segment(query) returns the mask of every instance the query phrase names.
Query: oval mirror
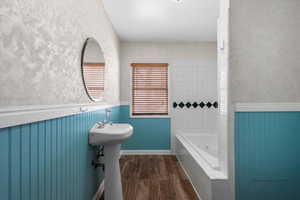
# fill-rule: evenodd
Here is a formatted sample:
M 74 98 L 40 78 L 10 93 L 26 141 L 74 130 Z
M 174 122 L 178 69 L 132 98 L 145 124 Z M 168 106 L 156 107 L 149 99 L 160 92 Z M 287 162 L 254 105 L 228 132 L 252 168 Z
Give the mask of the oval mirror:
M 98 42 L 93 38 L 88 38 L 84 44 L 84 46 L 82 52 L 81 63 L 83 80 L 86 92 L 90 99 L 94 101 L 99 101 L 103 100 L 104 94 L 104 88 L 105 60 L 103 52 Z

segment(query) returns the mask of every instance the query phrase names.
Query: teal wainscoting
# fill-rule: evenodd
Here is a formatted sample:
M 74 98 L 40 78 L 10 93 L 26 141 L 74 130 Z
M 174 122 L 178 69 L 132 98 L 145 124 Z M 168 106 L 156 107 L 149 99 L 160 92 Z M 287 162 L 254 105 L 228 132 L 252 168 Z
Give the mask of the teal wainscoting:
M 127 150 L 170 150 L 170 118 L 130 118 L 130 110 L 129 106 L 120 106 L 120 117 L 119 119 L 121 123 L 130 123 L 134 128 L 134 135 L 130 138 L 123 144 L 122 149 Z
M 300 112 L 268 112 L 250 113 L 244 112 L 235 114 L 235 130 L 236 174 L 236 194 L 237 200 L 300 200 Z
M 84 200 L 91 199 L 95 192 L 102 176 L 102 173 L 97 173 L 91 165 L 91 161 L 94 157 L 93 149 L 88 144 L 88 132 L 92 125 L 96 122 L 104 119 L 105 111 L 100 109 L 99 111 L 86 113 L 55 119 L 28 124 L 8 128 L 0 129 L 0 199 L 7 200 L 54 200 Z M 112 114 L 112 121 L 118 121 L 119 111 L 119 107 L 114 107 Z

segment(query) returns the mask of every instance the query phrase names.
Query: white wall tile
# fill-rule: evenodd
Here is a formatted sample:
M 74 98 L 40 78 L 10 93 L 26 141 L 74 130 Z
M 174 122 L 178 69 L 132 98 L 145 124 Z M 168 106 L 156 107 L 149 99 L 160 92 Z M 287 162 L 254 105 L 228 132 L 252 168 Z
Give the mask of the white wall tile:
M 178 103 L 182 102 L 185 103 L 189 102 L 192 104 L 195 102 L 199 103 L 203 101 L 204 103 L 217 101 L 217 67 L 215 62 L 208 62 L 204 63 L 200 62 L 175 62 L 171 69 L 171 103 L 175 102 Z M 183 134 L 185 133 L 210 134 L 216 134 L 217 118 L 218 110 L 213 107 L 209 108 L 205 107 L 203 108 L 198 107 L 182 108 L 178 107 L 176 108 L 172 108 L 171 116 L 172 129 L 173 135 L 176 130 L 181 130 Z M 172 141 L 174 141 L 174 136 L 172 136 Z

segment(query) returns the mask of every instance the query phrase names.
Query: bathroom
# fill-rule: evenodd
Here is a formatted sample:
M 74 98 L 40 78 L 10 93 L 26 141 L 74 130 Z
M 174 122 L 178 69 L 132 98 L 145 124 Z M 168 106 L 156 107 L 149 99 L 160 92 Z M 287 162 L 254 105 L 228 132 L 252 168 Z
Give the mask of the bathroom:
M 300 59 L 300 47 L 298 39 L 300 34 L 300 0 L 251 0 L 88 0 L 84 1 L 66 0 L 23 1 L 13 0 L 1 0 L 0 7 L 0 200 L 87 200 L 149 200 L 300 200 Z

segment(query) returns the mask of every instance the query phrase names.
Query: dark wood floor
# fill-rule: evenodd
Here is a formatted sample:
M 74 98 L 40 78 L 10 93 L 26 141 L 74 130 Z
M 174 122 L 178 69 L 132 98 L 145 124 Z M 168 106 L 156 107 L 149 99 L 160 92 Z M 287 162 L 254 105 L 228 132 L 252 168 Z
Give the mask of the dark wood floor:
M 122 156 L 120 160 L 120 165 L 122 177 L 124 200 L 196 200 L 198 199 L 195 193 L 191 184 L 187 178 L 183 170 L 177 160 L 175 156 L 146 156 Z

